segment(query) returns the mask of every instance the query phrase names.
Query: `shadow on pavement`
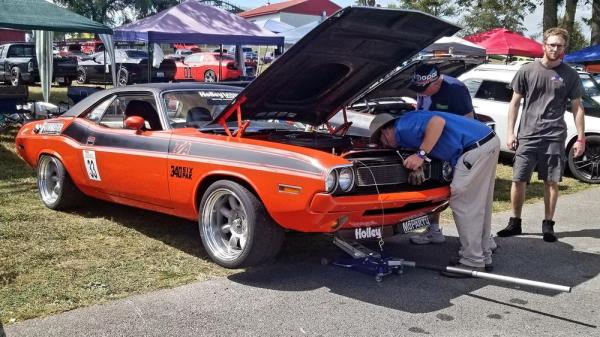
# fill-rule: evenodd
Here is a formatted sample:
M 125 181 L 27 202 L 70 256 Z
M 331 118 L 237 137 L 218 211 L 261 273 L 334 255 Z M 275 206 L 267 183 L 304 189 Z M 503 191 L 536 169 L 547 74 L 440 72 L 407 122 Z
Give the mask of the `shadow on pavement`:
M 3 327 L 3 325 L 1 321 L 0 323 L 0 337 L 6 337 Z
M 333 293 L 372 304 L 411 313 L 426 313 L 440 310 L 452 306 L 452 300 L 488 285 L 512 288 L 517 286 L 478 279 L 448 279 L 432 271 L 418 269 L 406 268 L 402 276 L 391 275 L 384 278 L 382 283 L 375 282 L 374 277 L 351 270 L 329 265 L 322 266 L 319 259 L 323 256 L 331 256 L 337 254 L 339 250 L 330 243 L 319 249 L 303 250 L 303 243 L 312 240 L 310 236 L 302 237 L 298 236 L 284 252 L 275 264 L 252 269 L 227 277 L 232 281 L 251 286 L 282 291 L 306 291 L 323 287 L 327 288 Z M 600 255 L 586 252 L 575 251 L 571 245 L 561 242 L 549 244 L 539 238 L 521 237 L 496 238 L 500 247 L 494 256 L 494 273 L 504 275 L 570 286 L 574 287 L 598 275 L 600 271 Z M 385 245 L 387 255 L 417 262 L 445 265 L 449 256 L 455 255 L 459 245 L 457 237 L 447 237 L 447 244 L 420 246 L 411 245 L 406 238 L 389 239 Z M 558 292 L 523 287 L 518 289 L 554 297 Z M 519 303 L 520 299 L 514 298 L 510 302 Z

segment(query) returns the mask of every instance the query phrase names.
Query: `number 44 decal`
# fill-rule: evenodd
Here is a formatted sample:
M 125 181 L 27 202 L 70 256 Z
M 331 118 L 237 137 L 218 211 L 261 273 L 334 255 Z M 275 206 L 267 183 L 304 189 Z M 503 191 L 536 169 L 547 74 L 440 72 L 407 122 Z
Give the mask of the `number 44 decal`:
M 99 181 L 101 181 L 101 179 L 96 162 L 96 160 L 95 151 L 85 150 L 84 149 L 83 154 L 85 167 L 88 175 L 89 179 Z

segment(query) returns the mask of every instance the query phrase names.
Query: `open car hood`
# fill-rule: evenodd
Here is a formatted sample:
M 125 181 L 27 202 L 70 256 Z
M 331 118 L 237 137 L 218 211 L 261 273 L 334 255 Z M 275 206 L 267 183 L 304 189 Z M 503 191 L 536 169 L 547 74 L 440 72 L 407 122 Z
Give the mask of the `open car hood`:
M 441 74 L 449 75 L 455 78 L 481 64 L 484 60 L 480 58 L 462 57 L 446 57 L 417 60 L 413 60 L 402 66 L 398 67 L 373 84 L 366 90 L 355 98 L 352 103 L 364 101 L 368 102 L 370 101 L 394 97 L 409 97 L 416 98 L 417 94 L 415 91 L 409 88 L 415 68 L 421 64 L 435 64 L 439 69 Z
M 251 120 L 264 119 L 291 120 L 313 125 L 320 125 L 370 87 L 372 83 L 386 75 L 399 65 L 442 36 L 452 35 L 461 28 L 436 17 L 416 11 L 374 8 L 370 7 L 348 7 L 339 11 L 323 22 L 305 36 L 282 55 L 247 87 L 238 96 L 223 112 L 215 117 L 214 122 L 235 118 L 232 110 L 236 105 L 240 105 L 243 119 Z

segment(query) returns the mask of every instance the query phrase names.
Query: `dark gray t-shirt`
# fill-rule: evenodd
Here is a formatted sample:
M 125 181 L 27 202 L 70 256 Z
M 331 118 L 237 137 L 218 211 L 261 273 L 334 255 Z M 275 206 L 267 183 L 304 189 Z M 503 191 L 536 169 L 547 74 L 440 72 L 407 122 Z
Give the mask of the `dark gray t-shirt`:
M 567 107 L 568 99 L 576 99 L 581 97 L 584 92 L 578 73 L 574 69 L 563 63 L 554 68 L 546 68 L 540 61 L 536 60 L 523 66 L 516 74 L 511 85 L 514 91 L 524 96 L 523 111 L 517 136 L 518 139 L 541 139 L 556 140 L 565 138 L 567 129 L 564 119 L 564 114 Z

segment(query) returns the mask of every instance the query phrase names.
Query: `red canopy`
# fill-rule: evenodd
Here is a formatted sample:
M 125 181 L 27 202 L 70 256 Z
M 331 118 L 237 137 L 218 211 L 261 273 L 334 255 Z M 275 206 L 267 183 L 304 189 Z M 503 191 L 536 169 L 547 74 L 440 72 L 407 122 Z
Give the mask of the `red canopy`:
M 488 55 L 509 55 L 535 57 L 543 57 L 543 52 L 542 45 L 534 40 L 504 28 L 497 28 L 488 31 L 468 36 L 463 39 L 472 42 L 485 48 Z

